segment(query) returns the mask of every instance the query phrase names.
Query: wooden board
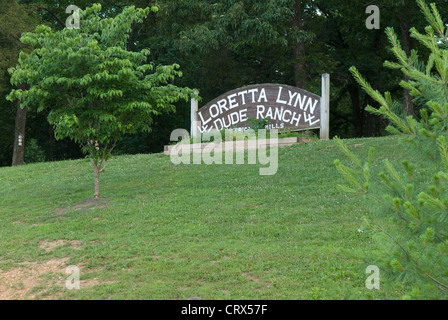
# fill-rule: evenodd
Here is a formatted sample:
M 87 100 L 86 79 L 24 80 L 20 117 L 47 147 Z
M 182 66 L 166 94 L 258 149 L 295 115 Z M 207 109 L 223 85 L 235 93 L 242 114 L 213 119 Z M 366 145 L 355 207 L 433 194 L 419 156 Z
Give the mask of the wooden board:
M 265 118 L 269 119 L 269 124 L 266 129 L 277 129 L 281 131 L 289 130 L 294 131 L 313 129 L 318 129 L 321 125 L 321 97 L 305 90 L 290 86 L 278 84 L 259 84 L 236 89 L 224 94 L 210 102 L 197 111 L 197 124 L 198 132 L 204 133 L 213 130 L 234 129 L 244 130 L 250 128 L 252 124 L 248 119 L 254 119 L 261 120 Z

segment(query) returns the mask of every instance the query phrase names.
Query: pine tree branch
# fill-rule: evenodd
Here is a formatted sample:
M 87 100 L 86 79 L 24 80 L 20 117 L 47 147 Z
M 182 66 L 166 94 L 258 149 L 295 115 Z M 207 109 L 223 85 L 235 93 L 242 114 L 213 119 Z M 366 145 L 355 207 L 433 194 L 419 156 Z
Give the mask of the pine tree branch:
M 391 235 L 386 231 L 378 227 L 377 230 L 378 231 L 382 232 L 384 234 L 394 242 L 404 253 L 408 259 L 417 269 L 421 271 L 423 275 L 424 275 L 437 284 L 446 290 L 448 290 L 448 285 L 445 284 L 441 282 L 432 276 L 421 267 L 412 257 L 408 251 Z

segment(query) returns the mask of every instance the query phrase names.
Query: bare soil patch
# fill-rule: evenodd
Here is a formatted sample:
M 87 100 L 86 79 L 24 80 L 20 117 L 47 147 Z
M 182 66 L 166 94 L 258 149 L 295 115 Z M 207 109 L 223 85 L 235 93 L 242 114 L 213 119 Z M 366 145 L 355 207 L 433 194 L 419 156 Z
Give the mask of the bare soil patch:
M 49 300 L 54 299 L 58 299 L 66 288 L 66 281 L 71 273 L 66 273 L 68 265 L 69 257 L 59 258 L 40 262 L 24 262 L 19 266 L 4 272 L 0 269 L 0 300 L 34 300 L 43 298 Z M 109 283 L 115 283 L 115 281 L 101 281 L 97 278 L 89 279 L 83 279 L 84 276 L 82 264 L 78 264 L 80 271 L 80 289 L 86 289 L 100 284 Z M 54 286 L 61 288 L 56 293 L 48 294 L 49 289 L 53 290 Z
M 110 202 L 113 198 L 100 198 L 98 199 L 91 199 L 84 201 L 72 206 L 64 208 L 57 208 L 55 209 L 58 214 L 63 214 L 68 211 L 84 210 L 101 209 L 105 208 L 109 206 L 110 206 Z
M 271 286 L 271 283 L 263 281 L 258 277 L 250 274 L 251 273 L 244 273 L 243 275 L 246 279 L 254 282 L 258 284 L 260 284 L 268 288 Z
M 37 293 L 30 294 L 30 291 L 35 287 L 40 286 L 44 283 L 42 276 L 49 273 L 55 275 L 55 281 L 58 280 L 57 273 L 65 273 L 66 264 L 69 259 L 67 256 L 66 258 L 54 259 L 42 262 L 26 262 L 22 263 L 22 266 L 17 267 L 6 272 L 0 272 L 0 300 L 14 300 L 35 299 Z M 45 288 L 49 288 L 55 282 L 51 281 L 47 281 Z M 65 282 L 61 281 L 59 282 L 63 283 Z
M 62 240 L 48 241 L 44 241 L 40 243 L 39 247 L 49 252 L 50 252 L 60 246 L 65 246 L 63 245 L 69 244 L 70 247 L 74 249 L 79 250 L 83 247 L 81 247 L 81 242 L 77 240 L 68 240 L 60 239 Z

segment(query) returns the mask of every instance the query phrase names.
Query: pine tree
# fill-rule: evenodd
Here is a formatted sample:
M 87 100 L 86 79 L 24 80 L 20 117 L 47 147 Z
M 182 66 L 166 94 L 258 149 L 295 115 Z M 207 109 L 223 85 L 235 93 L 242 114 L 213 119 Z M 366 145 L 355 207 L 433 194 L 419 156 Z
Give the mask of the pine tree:
M 334 161 L 336 166 L 349 184 L 340 188 L 346 192 L 364 194 L 377 203 L 383 213 L 391 213 L 394 218 L 394 228 L 388 230 L 372 219 L 366 220 L 366 226 L 373 232 L 383 248 L 382 253 L 376 260 L 384 260 L 386 265 L 402 279 L 413 279 L 418 286 L 406 297 L 441 298 L 448 298 L 448 121 L 448 31 L 435 4 L 427 5 L 424 0 L 417 0 L 418 4 L 429 24 L 424 33 L 412 28 L 409 34 L 431 52 L 424 63 L 415 49 L 409 57 L 402 47 L 394 30 L 390 28 L 386 30 L 396 61 L 385 61 L 385 67 L 401 70 L 405 79 L 399 84 L 405 89 L 409 89 L 416 105 L 420 107 L 420 114 L 418 119 L 412 116 L 402 117 L 394 112 L 396 103 L 389 92 L 383 94 L 373 88 L 354 67 L 350 68 L 353 76 L 363 89 L 379 104 L 379 109 L 369 105 L 366 110 L 374 114 L 382 116 L 390 122 L 388 131 L 401 137 L 404 142 L 412 144 L 420 155 L 426 155 L 425 168 L 418 168 L 410 162 L 414 155 L 409 152 L 409 159 L 402 162 L 403 168 L 400 170 L 387 160 L 383 161 L 385 171 L 374 176 L 372 171 L 373 149 L 370 153 L 368 160 L 364 163 L 347 148 L 341 140 L 335 139 L 356 168 L 343 165 L 339 160 Z M 432 174 L 418 178 L 424 180 L 417 182 L 416 175 L 430 168 L 435 168 Z

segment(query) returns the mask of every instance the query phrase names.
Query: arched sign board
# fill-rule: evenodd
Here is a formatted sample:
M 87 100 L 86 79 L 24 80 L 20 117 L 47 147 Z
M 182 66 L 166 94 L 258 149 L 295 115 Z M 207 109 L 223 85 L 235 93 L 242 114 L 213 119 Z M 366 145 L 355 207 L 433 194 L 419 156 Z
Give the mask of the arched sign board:
M 247 86 L 230 91 L 213 100 L 198 110 L 196 101 L 192 100 L 192 135 L 194 136 L 200 133 L 209 132 L 213 130 L 235 129 L 242 130 L 248 129 L 252 126 L 251 119 L 261 120 L 266 118 L 270 121 L 266 128 L 271 129 L 297 131 L 315 129 L 321 129 L 321 139 L 328 139 L 328 115 L 329 111 L 328 102 L 329 95 L 328 93 L 329 79 L 328 75 L 323 75 L 322 86 L 322 97 L 299 88 L 278 84 L 263 84 Z

